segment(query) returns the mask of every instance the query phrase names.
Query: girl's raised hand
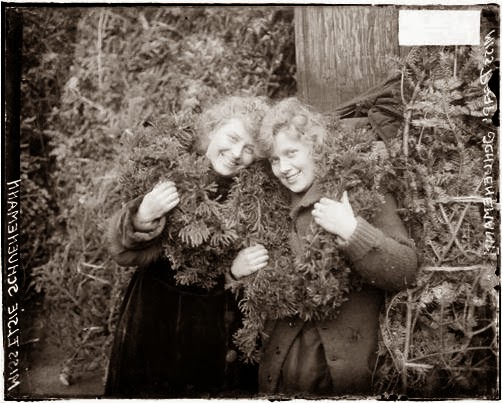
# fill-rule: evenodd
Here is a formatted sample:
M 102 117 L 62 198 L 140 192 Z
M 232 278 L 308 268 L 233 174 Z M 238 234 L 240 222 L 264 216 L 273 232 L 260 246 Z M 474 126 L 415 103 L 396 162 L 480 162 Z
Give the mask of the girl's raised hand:
M 141 225 L 148 224 L 162 217 L 167 213 L 176 207 L 180 200 L 175 184 L 171 181 L 166 181 L 164 182 L 160 182 L 148 193 L 144 196 L 143 200 L 138 209 L 135 222 Z
M 232 263 L 231 272 L 234 278 L 238 279 L 242 277 L 247 276 L 267 266 L 269 258 L 268 252 L 264 246 L 259 244 L 242 249 Z
M 335 235 L 339 236 L 344 240 L 348 240 L 355 230 L 357 225 L 357 221 L 355 217 L 346 191 L 344 191 L 340 202 L 325 198 L 321 198 L 319 202 L 315 203 L 312 213 L 315 222 L 327 231 Z

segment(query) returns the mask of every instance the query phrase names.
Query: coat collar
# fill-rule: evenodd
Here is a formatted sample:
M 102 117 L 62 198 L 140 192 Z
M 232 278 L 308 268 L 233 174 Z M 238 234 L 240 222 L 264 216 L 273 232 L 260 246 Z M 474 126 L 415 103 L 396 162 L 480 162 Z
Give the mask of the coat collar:
M 291 206 L 290 217 L 294 220 L 298 216 L 298 212 L 303 208 L 308 207 L 312 205 L 318 201 L 322 196 L 321 188 L 318 182 L 314 181 L 312 185 L 305 193 L 299 194 L 293 194 L 291 200 Z

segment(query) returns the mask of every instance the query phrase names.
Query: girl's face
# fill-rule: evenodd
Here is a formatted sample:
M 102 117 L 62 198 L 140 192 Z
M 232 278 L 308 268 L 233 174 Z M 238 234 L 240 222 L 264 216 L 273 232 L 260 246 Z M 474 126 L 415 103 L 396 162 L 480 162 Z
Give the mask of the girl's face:
M 209 135 L 209 143 L 206 154 L 211 163 L 214 170 L 222 176 L 230 177 L 236 174 L 240 169 L 248 167 L 254 160 L 255 156 L 255 145 L 253 139 L 241 120 L 237 118 L 232 118 Z
M 282 184 L 295 193 L 300 193 L 306 191 L 312 184 L 315 178 L 315 162 L 311 152 L 311 147 L 303 143 L 300 139 L 284 130 L 280 130 L 274 138 L 272 153 L 270 160 L 273 173 L 280 180 Z

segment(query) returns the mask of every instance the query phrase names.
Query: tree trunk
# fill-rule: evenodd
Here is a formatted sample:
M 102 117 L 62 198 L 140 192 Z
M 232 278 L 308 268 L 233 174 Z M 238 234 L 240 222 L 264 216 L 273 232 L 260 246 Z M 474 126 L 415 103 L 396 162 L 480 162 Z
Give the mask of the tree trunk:
M 398 34 L 398 9 L 394 6 L 306 6 L 295 8 L 295 23 L 298 95 L 304 101 L 322 111 L 326 111 L 362 93 L 385 79 L 390 73 L 386 59 L 390 55 L 399 55 Z

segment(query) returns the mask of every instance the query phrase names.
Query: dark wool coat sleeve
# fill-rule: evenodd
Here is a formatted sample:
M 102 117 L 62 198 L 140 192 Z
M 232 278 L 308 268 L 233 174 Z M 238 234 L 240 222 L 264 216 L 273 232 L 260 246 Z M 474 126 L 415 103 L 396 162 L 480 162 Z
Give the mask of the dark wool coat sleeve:
M 143 199 L 142 196 L 127 203 L 111 218 L 108 230 L 108 234 L 109 250 L 114 260 L 121 265 L 126 266 L 145 266 L 159 258 L 162 251 L 159 236 L 163 230 L 165 225 L 165 219 L 164 217 L 147 230 L 139 230 L 133 225 L 133 220 Z
M 357 216 L 357 228 L 343 249 L 351 261 L 354 269 L 358 272 L 367 283 L 385 290 L 394 291 L 408 287 L 414 284 L 418 265 L 418 260 L 413 241 L 408 236 L 405 228 L 396 211 L 397 207 L 395 199 L 388 193 L 380 209 L 376 214 L 371 224 L 362 218 Z

